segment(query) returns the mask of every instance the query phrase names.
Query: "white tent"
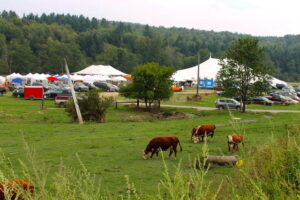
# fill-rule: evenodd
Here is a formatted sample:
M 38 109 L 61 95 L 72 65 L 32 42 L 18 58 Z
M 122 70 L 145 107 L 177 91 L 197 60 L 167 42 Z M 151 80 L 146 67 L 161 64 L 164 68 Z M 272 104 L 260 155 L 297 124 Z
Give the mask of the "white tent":
M 4 84 L 5 82 L 5 77 L 0 76 L 0 84 Z
M 74 73 L 76 74 L 85 75 L 97 75 L 114 76 L 119 76 L 126 75 L 126 74 L 116 69 L 111 66 L 107 65 L 108 66 L 102 65 L 92 65 L 80 71 Z
M 223 67 L 219 64 L 220 60 L 218 59 L 212 58 L 210 57 L 209 59 L 199 65 L 199 75 L 200 79 L 209 78 L 213 78 L 215 81 L 218 71 Z M 174 81 L 184 81 L 182 82 L 188 81 L 192 81 L 196 82 L 197 80 L 197 70 L 198 66 L 196 64 L 196 66 L 189 68 L 181 70 L 176 71 L 172 77 Z M 287 83 L 283 81 L 276 78 L 272 77 L 271 83 L 274 87 L 277 83 L 286 84 L 288 84 Z
M 123 77 L 119 76 L 117 77 L 115 77 L 111 78 L 111 81 L 120 82 L 127 81 L 127 79 Z

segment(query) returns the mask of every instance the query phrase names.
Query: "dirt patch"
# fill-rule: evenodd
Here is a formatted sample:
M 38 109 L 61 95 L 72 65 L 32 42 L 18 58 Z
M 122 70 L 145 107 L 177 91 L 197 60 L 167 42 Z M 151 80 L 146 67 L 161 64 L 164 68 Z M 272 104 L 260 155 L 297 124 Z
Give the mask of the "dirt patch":
M 20 122 L 21 120 L 17 118 L 10 118 L 12 119 L 8 119 L 5 121 L 10 122 Z
M 143 121 L 148 117 L 144 116 L 131 115 L 125 118 L 126 121 L 134 121 L 139 122 Z
M 191 114 L 189 113 L 187 114 L 182 112 L 174 111 L 164 111 L 160 112 L 151 114 L 155 117 L 155 118 L 165 120 L 177 120 L 191 118 L 198 117 L 198 115 Z

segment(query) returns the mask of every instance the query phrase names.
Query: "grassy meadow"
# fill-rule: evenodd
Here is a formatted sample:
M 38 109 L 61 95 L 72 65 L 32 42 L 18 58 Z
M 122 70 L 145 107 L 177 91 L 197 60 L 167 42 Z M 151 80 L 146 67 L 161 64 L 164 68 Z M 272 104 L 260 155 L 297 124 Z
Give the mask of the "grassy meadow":
M 245 148 L 240 147 L 240 151 L 234 154 L 247 163 L 252 150 L 261 145 L 267 145 L 273 140 L 287 134 L 288 129 L 299 122 L 300 113 L 281 113 L 277 114 L 263 113 L 248 113 L 244 114 L 234 111 L 197 111 L 193 109 L 176 109 L 176 111 L 192 114 L 192 118 L 177 120 L 162 120 L 158 119 L 150 113 L 140 111 L 120 105 L 118 109 L 110 108 L 107 114 L 107 123 L 99 124 L 87 121 L 84 125 L 74 123 L 64 110 L 55 106 L 53 100 L 45 100 L 45 109 L 41 110 L 41 101 L 37 100 L 32 101 L 11 97 L 9 93 L 0 98 L 0 130 L 1 150 L 8 159 L 16 173 L 15 177 L 24 178 L 20 161 L 27 163 L 26 151 L 24 149 L 24 139 L 33 150 L 39 163 L 45 163 L 49 168 L 47 187 L 51 187 L 52 178 L 57 171 L 61 162 L 65 165 L 78 170 L 82 170 L 81 161 L 91 174 L 95 175 L 96 179 L 101 185 L 101 191 L 111 193 L 115 195 L 126 194 L 127 187 L 124 175 L 129 175 L 130 181 L 134 183 L 137 191 L 146 196 L 157 193 L 158 184 L 163 177 L 164 165 L 161 157 L 148 160 L 142 160 L 142 152 L 151 138 L 158 136 L 179 136 L 184 152 L 178 152 L 177 159 L 165 159 L 166 164 L 172 175 L 180 162 L 183 176 L 193 172 L 192 163 L 198 154 L 202 152 L 203 143 L 194 144 L 190 141 L 191 129 L 201 124 L 216 124 L 217 128 L 214 139 L 208 138 L 207 143 L 210 155 L 231 155 L 227 149 L 227 142 L 225 136 L 234 132 L 244 134 L 245 138 Z M 235 167 L 229 166 L 213 166 L 204 179 L 218 182 L 228 176 L 232 176 Z M 212 95 L 199 102 L 199 106 L 208 106 L 216 96 Z M 171 108 L 162 108 L 167 111 L 175 111 Z M 164 152 L 163 156 L 167 157 L 168 153 Z

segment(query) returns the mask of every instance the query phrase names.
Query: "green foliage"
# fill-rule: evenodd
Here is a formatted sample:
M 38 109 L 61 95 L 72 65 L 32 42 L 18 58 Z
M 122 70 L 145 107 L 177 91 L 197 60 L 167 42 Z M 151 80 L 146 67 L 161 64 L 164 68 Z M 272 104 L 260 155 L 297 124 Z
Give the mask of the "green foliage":
M 83 97 L 78 98 L 78 103 L 83 119 L 84 120 L 88 121 L 92 120 L 95 121 L 99 123 L 104 122 L 106 121 L 106 117 L 107 109 L 111 106 L 112 106 L 113 101 L 113 97 L 107 97 L 99 95 L 99 91 L 97 90 L 90 90 L 87 94 L 86 96 L 81 96 Z M 66 112 L 68 112 L 72 118 L 73 120 L 77 120 L 77 115 L 74 103 L 75 102 L 71 101 L 67 104 Z
M 132 74 L 134 80 L 126 86 L 120 89 L 120 95 L 129 98 L 134 98 L 139 99 L 144 101 L 147 107 L 151 107 L 151 102 L 158 101 L 169 99 L 173 93 L 170 89 L 172 85 L 173 81 L 172 82 L 171 77 L 174 72 L 174 68 L 171 67 L 161 66 L 157 63 L 147 63 L 149 64 L 142 65 L 135 68 Z
M 268 91 L 270 87 L 270 83 L 269 82 L 271 77 L 267 74 L 271 71 L 263 64 L 264 53 L 264 49 L 259 46 L 259 39 L 248 37 L 250 38 L 240 38 L 234 41 L 229 48 L 225 54 L 226 58 L 221 61 L 222 68 L 217 75 L 217 81 L 219 85 L 224 87 L 225 93 L 227 96 L 236 97 L 240 97 L 243 104 L 242 111 L 245 112 L 245 103 L 250 97 L 254 97 L 260 95 L 264 92 Z

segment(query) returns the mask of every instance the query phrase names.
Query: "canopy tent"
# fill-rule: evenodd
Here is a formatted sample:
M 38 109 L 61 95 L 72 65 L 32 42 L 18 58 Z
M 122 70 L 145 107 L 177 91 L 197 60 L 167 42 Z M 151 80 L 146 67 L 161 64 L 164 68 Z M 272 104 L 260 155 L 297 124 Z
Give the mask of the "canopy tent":
M 80 71 L 74 73 L 74 74 L 85 75 L 97 75 L 114 76 L 121 76 L 126 75 L 126 74 L 116 69 L 111 66 L 107 65 L 108 66 L 102 65 L 92 65 Z
M 23 79 L 21 78 L 14 78 L 14 80 L 13 78 L 11 82 L 20 84 L 21 85 L 22 85 Z
M 216 78 L 218 71 L 223 67 L 219 64 L 220 60 L 215 58 L 214 58 L 210 58 L 199 65 L 199 75 L 200 79 L 208 78 L 212 79 L 210 78 L 216 79 Z M 181 70 L 176 71 L 172 77 L 174 81 L 180 82 L 191 81 L 196 82 L 197 80 L 197 75 L 198 65 L 196 65 L 196 66 Z M 285 84 L 287 85 L 287 83 L 283 81 L 276 78 L 272 77 L 271 81 L 271 85 L 274 86 L 278 83 Z
M 111 78 L 111 82 L 112 81 L 118 82 L 127 81 L 127 79 L 123 77 L 119 76 L 117 77 L 115 77 Z
M 49 76 L 48 78 L 47 76 L 47 80 L 54 81 L 58 81 L 59 79 L 53 76 Z
M 0 76 L 0 84 L 4 84 L 6 79 L 5 78 L 5 77 Z
M 6 79 L 10 82 L 13 80 L 11 79 L 19 78 L 23 78 L 23 76 L 21 74 L 17 73 L 13 73 L 11 74 L 7 76 L 6 75 Z

